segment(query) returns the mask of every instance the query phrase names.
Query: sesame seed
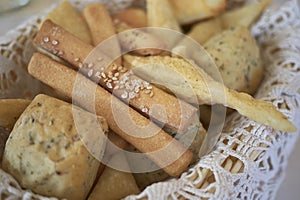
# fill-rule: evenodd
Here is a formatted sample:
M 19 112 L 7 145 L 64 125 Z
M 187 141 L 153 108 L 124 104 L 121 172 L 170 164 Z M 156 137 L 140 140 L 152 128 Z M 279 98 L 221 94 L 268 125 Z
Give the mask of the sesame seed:
M 109 78 L 113 78 L 113 76 L 110 72 L 108 75 Z
M 119 69 L 118 68 L 118 66 L 114 64 L 112 69 L 115 70 Z
M 95 76 L 99 78 L 100 76 L 100 72 L 98 70 L 95 74 Z
M 54 45 L 54 46 L 58 44 L 58 41 L 56 40 L 52 40 L 52 45 Z
M 113 82 L 114 81 L 118 80 L 118 78 L 116 77 L 112 77 Z
M 117 90 L 120 88 L 119 85 L 117 85 L 113 88 Z
M 150 84 L 148 82 L 144 81 L 143 83 L 144 87 L 146 87 L 147 88 Z
M 122 72 L 120 73 L 125 73 L 127 70 L 128 69 L 124 68 L 118 71 Z
M 88 68 L 91 68 L 95 65 L 93 63 L 89 63 L 88 66 Z
M 149 97 L 150 95 L 150 98 L 154 96 L 153 90 L 152 92 L 151 90 Z
M 120 22 L 119 19 L 115 18 L 114 17 L 113 21 L 115 24 Z
M 102 71 L 104 71 L 104 68 L 102 67 L 99 69 Z
M 52 52 L 53 54 L 57 54 L 59 52 L 55 49 L 53 49 Z
M 88 71 L 88 77 L 91 77 L 93 74 L 93 70 L 92 69 Z
M 148 112 L 148 108 L 144 107 L 141 109 L 142 112 L 147 113 Z
M 109 89 L 112 89 L 112 84 L 109 82 L 107 82 L 106 85 Z
M 123 68 L 124 67 L 120 66 L 118 67 L 118 71 L 122 70 Z
M 44 37 L 43 40 L 45 43 L 49 42 L 49 37 Z
M 108 78 L 106 78 L 102 81 L 107 82 L 108 80 Z
M 60 56 L 64 55 L 63 54 L 63 51 L 59 51 L 58 54 Z
M 131 92 L 129 94 L 129 99 L 131 99 L 135 98 L 136 94 L 137 93 Z
M 84 64 L 80 63 L 78 64 L 79 68 L 82 68 L 84 66 L 82 65 Z
M 74 61 L 77 62 L 81 59 L 78 58 L 75 58 Z
M 139 87 L 135 87 L 134 92 L 139 93 L 140 89 Z
M 102 71 L 101 76 L 104 78 L 106 78 L 106 74 L 103 72 Z
M 152 88 L 152 86 L 148 86 L 147 88 L 146 86 L 146 89 L 151 90 Z
M 124 91 L 124 92 L 121 96 L 121 98 L 126 99 L 128 96 L 128 92 Z
M 108 79 L 107 82 L 111 83 L 112 81 L 112 79 Z
M 113 75 L 116 77 L 117 77 L 121 74 L 118 72 L 117 72 Z

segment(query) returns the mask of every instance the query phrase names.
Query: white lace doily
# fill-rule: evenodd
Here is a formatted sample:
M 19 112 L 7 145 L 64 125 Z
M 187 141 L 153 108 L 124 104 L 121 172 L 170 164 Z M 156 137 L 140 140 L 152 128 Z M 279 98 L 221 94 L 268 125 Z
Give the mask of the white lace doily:
M 178 179 L 174 179 L 164 182 L 154 184 L 148 187 L 140 194 L 127 197 L 126 200 L 146 198 L 155 200 L 162 199 L 274 199 L 277 191 L 284 177 L 287 161 L 299 134 L 283 133 L 257 123 L 239 115 L 235 114 L 228 119 L 226 126 L 214 150 L 209 154 L 201 158 L 197 164 L 186 172 Z M 252 28 L 252 32 L 261 46 L 266 69 L 265 78 L 255 98 L 270 101 L 300 129 L 300 24 L 300 11 L 296 0 L 291 0 L 276 9 L 269 9 Z M 1 66 L 0 71 L 1 80 L 0 87 L 0 97 L 31 97 L 43 89 L 43 85 L 35 81 L 35 87 L 29 85 L 25 91 L 23 82 L 31 85 L 33 79 L 24 72 L 33 50 L 31 43 L 39 22 L 43 18 L 42 14 L 21 25 L 17 29 L 0 39 L 0 60 L 6 67 Z M 31 192 L 22 190 L 14 179 L 0 169 L 0 197 L 4 196 L 8 199 L 51 199 L 33 194 Z M 131 5 L 134 0 L 103 0 L 103 2 L 111 8 L 118 9 Z M 93 0 L 86 1 L 72 0 L 75 6 L 81 9 Z M 232 2 L 240 3 L 244 0 L 231 0 L 229 5 L 237 5 Z M 142 1 L 134 1 L 139 5 Z

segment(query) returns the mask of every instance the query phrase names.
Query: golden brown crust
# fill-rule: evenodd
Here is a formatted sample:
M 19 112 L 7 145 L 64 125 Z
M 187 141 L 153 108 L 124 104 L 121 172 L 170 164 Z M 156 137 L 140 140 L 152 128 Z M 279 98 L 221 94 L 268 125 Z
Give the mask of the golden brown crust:
M 148 26 L 153 27 L 158 27 L 171 29 L 176 31 L 181 32 L 181 29 L 177 21 L 174 16 L 172 7 L 171 6 L 169 2 L 169 0 L 147 0 L 147 18 Z M 185 3 L 188 4 L 190 3 Z
M 124 22 L 120 21 L 115 21 L 116 31 L 117 29 L 119 39 L 122 46 L 126 51 L 131 51 L 136 54 L 139 55 L 157 55 L 161 54 L 166 47 L 165 43 L 153 35 L 149 33 L 145 32 L 147 31 L 143 29 L 135 29 Z
M 222 24 L 220 19 L 218 18 L 215 18 L 208 20 L 194 25 L 188 33 L 187 35 L 195 40 L 200 44 L 202 45 L 210 38 L 216 34 L 222 31 Z
M 104 171 L 102 175 L 99 179 L 95 187 L 89 197 L 88 200 L 99 200 L 99 196 L 102 199 L 112 200 L 115 199 L 122 199 L 127 196 L 129 195 L 141 193 L 138 187 L 132 174 L 128 172 L 118 171 L 120 170 L 115 169 L 112 167 L 107 166 Z M 121 166 L 128 169 L 128 164 L 125 156 L 122 152 L 118 152 L 120 153 L 115 154 L 110 161 L 110 163 L 119 163 L 119 167 Z
M 249 31 L 246 27 L 234 27 L 236 28 L 229 29 L 219 33 L 208 40 L 203 46 L 210 55 L 218 68 L 223 80 L 224 84 L 229 88 L 236 90 L 240 92 L 245 92 L 253 95 L 256 91 L 260 84 L 263 77 L 264 71 L 262 60 L 260 56 L 260 50 L 254 39 Z
M 125 140 L 130 143 L 142 152 L 147 154 L 150 158 L 165 170 L 169 174 L 172 176 L 179 176 L 188 166 L 193 156 L 191 152 L 187 150 L 178 142 L 162 130 L 147 119 L 117 99 L 108 92 L 83 76 L 41 54 L 38 53 L 33 55 L 28 67 L 29 73 L 46 84 L 65 94 L 67 97 L 73 97 L 73 100 L 86 109 L 90 111 L 94 111 L 99 115 L 103 116 L 107 121 L 111 129 Z M 75 86 L 75 80 L 77 84 L 75 92 L 73 91 Z M 157 133 L 154 135 L 149 136 L 149 134 Z M 170 165 L 165 166 L 170 163 Z
M 271 2 L 271 0 L 262 0 L 260 1 L 251 3 L 241 7 L 242 8 L 235 9 L 224 13 L 220 16 L 220 20 L 222 21 L 223 28 L 226 29 L 233 27 L 242 26 L 244 26 L 248 28 L 254 23 L 266 8 Z
M 127 8 L 112 15 L 112 17 L 114 20 L 118 20 L 125 23 L 134 28 L 139 28 L 148 26 L 147 25 L 147 19 L 146 12 L 143 10 L 139 8 Z
M 23 188 L 30 189 L 37 193 L 48 196 L 54 196 L 59 198 L 78 199 L 85 199 L 95 179 L 99 165 L 99 161 L 94 158 L 86 148 L 86 145 L 95 145 L 99 154 L 104 153 L 106 137 L 104 134 L 108 129 L 106 121 L 101 116 L 97 117 L 75 106 L 57 99 L 44 95 L 38 95 L 25 110 L 17 122 L 7 142 L 5 149 L 3 163 L 3 169 L 13 175 L 19 182 Z M 80 125 L 75 123 L 75 116 L 82 118 Z M 95 127 L 99 127 L 96 135 L 95 132 Z M 92 148 L 91 150 L 97 150 Z
M 222 84 L 214 80 L 201 68 L 190 62 L 180 58 L 165 56 L 139 57 L 127 55 L 123 58 L 134 67 L 141 70 L 138 72 L 142 75 L 147 74 L 147 77 L 156 80 L 157 73 L 163 73 L 156 69 L 157 63 L 175 71 L 187 80 L 193 90 L 187 90 L 178 80 L 178 84 L 169 85 L 169 89 L 173 87 L 173 91 L 184 98 L 188 101 L 195 95 L 196 95 L 200 104 L 222 104 L 228 107 L 236 110 L 241 114 L 260 123 L 273 127 L 281 131 L 288 132 L 295 132 L 296 128 L 287 118 L 287 117 L 280 112 L 269 102 L 254 99 L 253 97 L 248 94 L 229 89 Z M 147 65 L 147 68 L 137 68 L 140 66 L 144 66 Z M 165 82 L 170 83 L 166 75 Z
M 107 39 L 116 34 L 115 28 L 111 17 L 109 12 L 108 11 L 105 6 L 100 3 L 93 3 L 95 4 L 91 4 L 84 8 L 83 13 L 83 15 L 90 29 L 93 40 L 93 45 L 96 46 L 100 44 Z M 121 55 L 121 51 L 117 37 L 115 37 L 110 39 L 110 46 L 109 48 L 117 54 L 115 55 Z M 117 64 L 121 64 L 122 61 L 120 57 L 115 61 Z
M 194 107 L 155 87 L 151 84 L 147 83 L 136 76 L 128 73 L 126 68 L 114 64 L 110 65 L 107 64 L 107 60 L 105 55 L 100 53 L 100 55 L 92 52 L 93 47 L 79 40 L 61 28 L 53 24 L 49 21 L 45 21 L 37 35 L 34 41 L 36 45 L 50 52 L 63 52 L 57 55 L 72 64 L 77 69 L 78 69 L 92 79 L 98 81 L 101 85 L 124 101 L 128 103 L 147 116 L 150 116 L 174 130 L 178 131 L 185 130 L 193 119 L 197 114 L 197 109 Z M 150 108 L 158 104 L 165 112 L 162 110 L 155 110 Z M 46 37 L 49 37 L 49 42 L 46 43 L 42 40 Z M 127 88 L 126 83 L 134 85 L 134 89 L 128 86 Z M 114 84 L 114 81 L 124 82 L 124 84 Z M 58 45 L 53 45 L 50 41 L 57 41 Z M 51 33 L 55 28 L 55 36 Z M 105 69 L 103 69 L 104 66 L 109 66 Z M 80 62 L 85 62 L 84 65 Z M 98 61 L 100 57 L 102 60 Z M 180 109 L 173 109 L 175 108 L 182 108 Z
M 218 15 L 224 11 L 226 7 L 226 0 L 189 0 L 188 3 L 186 1 L 180 0 L 170 0 L 170 3 L 173 7 L 173 11 L 176 18 L 180 24 L 186 24 L 191 23 L 195 21 L 207 18 Z
M 12 130 L 13 127 L 15 123 L 19 117 L 26 108 L 30 103 L 31 102 L 30 100 L 22 99 L 0 99 L 0 127 L 6 128 L 8 130 Z
M 64 0 L 46 16 L 46 19 L 49 19 L 53 21 L 57 24 L 63 27 L 71 33 L 77 36 L 78 37 L 82 40 L 90 44 L 92 43 L 92 40 L 90 32 L 86 22 L 79 12 L 78 13 L 68 0 Z

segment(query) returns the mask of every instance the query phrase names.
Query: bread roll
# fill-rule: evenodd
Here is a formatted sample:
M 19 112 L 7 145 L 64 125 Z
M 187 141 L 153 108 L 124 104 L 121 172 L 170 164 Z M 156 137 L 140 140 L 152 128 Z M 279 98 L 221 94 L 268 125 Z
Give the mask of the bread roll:
M 60 198 L 66 198 L 74 200 L 81 200 L 85 199 L 95 179 L 99 165 L 99 161 L 92 156 L 86 148 L 86 145 L 97 148 L 90 148 L 90 151 L 98 151 L 94 153 L 100 155 L 104 152 L 106 138 L 104 134 L 108 127 L 104 118 L 95 116 L 72 105 L 54 98 L 43 95 L 38 95 L 26 109 L 17 122 L 6 144 L 3 162 L 3 169 L 7 172 L 13 175 L 23 188 L 29 189 L 38 194 Z M 95 126 L 101 125 L 97 132 L 95 135 Z M 74 123 L 80 118 L 80 123 Z M 78 117 L 75 120 L 74 116 Z
M 107 166 L 104 170 L 95 187 L 89 196 L 88 200 L 97 200 L 101 199 L 110 200 L 114 200 L 121 199 L 129 195 L 134 194 L 138 194 L 140 191 L 138 187 L 132 174 L 128 172 L 121 171 L 113 168 L 113 165 L 117 165 L 129 171 L 128 163 L 125 156 L 122 152 L 118 152 L 112 157 L 110 161 L 111 167 Z
M 254 94 L 259 86 L 263 77 L 264 71 L 263 63 L 260 54 L 260 50 L 255 40 L 247 28 L 242 26 L 227 30 L 226 30 L 214 36 L 207 41 L 204 45 L 204 47 L 211 56 L 215 63 L 218 68 L 222 78 L 225 85 L 230 88 L 241 92 L 245 92 L 250 94 Z

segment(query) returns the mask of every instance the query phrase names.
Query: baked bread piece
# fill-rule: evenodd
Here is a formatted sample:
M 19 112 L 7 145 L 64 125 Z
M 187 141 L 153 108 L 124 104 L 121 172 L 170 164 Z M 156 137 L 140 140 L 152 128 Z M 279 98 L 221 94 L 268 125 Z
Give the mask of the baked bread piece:
M 179 176 L 188 166 L 193 156 L 191 152 L 149 120 L 119 100 L 104 89 L 92 81 L 88 79 L 79 73 L 41 54 L 37 53 L 32 57 L 28 67 L 29 73 L 36 78 L 67 96 L 84 108 L 88 110 L 104 117 L 112 130 L 128 142 L 147 155 L 159 166 L 163 168 L 166 172 L 172 176 Z
M 46 16 L 46 19 L 49 19 L 63 27 L 71 33 L 73 34 L 82 40 L 90 44 L 92 43 L 92 40 L 90 32 L 87 24 L 84 19 L 81 15 L 71 4 L 68 0 L 64 0 Z
M 4 151 L 5 145 L 10 133 L 9 132 L 8 130 L 0 126 L 0 167 L 1 169 L 1 164 Z
M 105 46 L 107 52 L 110 52 L 110 56 L 114 58 L 116 63 L 120 65 L 122 61 L 120 55 L 121 55 L 121 51 L 119 43 L 117 37 L 111 37 L 116 34 L 115 27 L 109 12 L 103 4 L 99 3 L 93 3 L 84 8 L 83 13 L 83 15 L 86 21 L 91 32 L 92 37 L 94 46 L 101 45 L 103 41 L 109 39 L 109 44 Z
M 148 26 L 153 27 L 159 27 L 166 28 L 181 32 L 181 29 L 177 21 L 174 16 L 172 8 L 169 2 L 169 0 L 147 0 L 147 18 Z
M 187 35 L 195 40 L 200 44 L 202 45 L 210 38 L 216 34 L 222 31 L 222 25 L 221 21 L 217 16 L 216 18 L 210 19 L 206 21 L 200 22 L 194 25 L 188 33 Z M 184 42 L 180 42 L 183 43 L 184 45 Z
M 121 151 L 113 155 L 107 166 L 105 168 L 95 187 L 89 196 L 88 200 L 97 200 L 101 199 L 110 200 L 114 200 L 121 199 L 129 195 L 141 193 L 137 185 L 133 176 L 130 171 L 126 158 L 123 152 Z
M 67 61 L 82 73 L 91 79 L 97 82 L 103 87 L 127 103 L 128 103 L 143 114 L 150 117 L 167 126 L 177 131 L 185 130 L 189 125 L 194 117 L 197 117 L 197 109 L 190 105 L 159 89 L 152 84 L 143 80 L 129 72 L 126 67 L 110 64 L 111 60 L 99 49 L 85 43 L 72 35 L 62 28 L 54 24 L 50 21 L 45 21 L 34 40 L 34 44 L 50 52 L 55 53 L 60 57 Z M 51 42 L 45 42 L 43 38 L 48 38 Z M 56 45 L 52 45 L 51 41 L 57 41 Z M 52 34 L 55 29 L 56 35 Z M 174 109 L 174 107 L 181 108 L 179 109 Z M 163 109 L 154 109 L 159 107 Z
M 27 108 L 16 123 L 6 144 L 3 162 L 3 169 L 7 172 L 13 175 L 23 188 L 29 189 L 36 193 L 47 196 L 52 196 L 60 198 L 66 198 L 74 200 L 81 200 L 85 199 L 95 179 L 100 162 L 89 153 L 86 147 L 95 155 L 101 156 L 104 150 L 106 138 L 104 134 L 108 127 L 106 121 L 101 117 L 97 117 L 72 105 L 57 99 L 44 95 L 38 95 Z M 94 129 L 99 126 L 100 128 Z
M 15 123 L 19 117 L 26 108 L 30 103 L 31 102 L 30 100 L 22 99 L 0 99 L 0 127 L 6 128 L 7 130 L 11 131 Z
M 249 31 L 246 27 L 236 27 L 222 32 L 209 39 L 203 46 L 210 55 L 218 68 L 221 75 L 223 81 L 226 86 L 230 88 L 241 92 L 245 92 L 250 94 L 254 94 L 259 86 L 263 77 L 264 71 L 263 64 L 262 60 L 260 56 L 260 50 L 255 40 Z
M 115 26 L 118 33 L 118 38 L 123 49 L 127 52 L 131 52 L 140 55 L 157 55 L 161 54 L 166 47 L 166 44 L 161 40 L 156 37 L 152 34 L 147 32 L 148 28 L 144 29 L 143 28 L 139 29 L 135 29 L 124 22 L 117 20 L 115 20 Z
M 180 24 L 188 24 L 193 22 L 199 20 L 207 18 L 218 15 L 224 11 L 226 7 L 226 0 L 189 0 L 188 2 L 183 0 L 170 0 L 170 3 L 173 7 L 173 12 L 177 20 Z
M 193 158 L 191 162 L 191 165 L 195 164 L 200 159 L 199 154 L 200 149 L 202 146 L 202 144 L 206 135 L 206 131 L 202 126 L 198 119 L 190 125 L 189 129 L 184 132 L 185 133 L 179 134 L 175 133 L 170 130 L 166 131 L 172 135 L 178 140 L 187 148 L 192 152 L 193 152 Z M 154 183 L 166 180 L 167 179 L 171 177 L 165 172 L 161 169 L 159 169 L 154 171 L 141 173 L 134 173 L 133 175 L 135 179 L 137 184 L 141 190 L 145 189 L 148 186 Z M 130 166 L 130 167 L 133 171 L 136 167 L 136 166 L 142 164 L 138 161 L 129 156 L 128 158 L 128 162 Z M 153 166 L 153 169 L 158 168 L 155 164 L 145 157 L 143 162 L 146 162 L 148 166 L 149 165 Z M 131 152 L 139 153 L 139 151 L 130 145 L 126 150 L 130 151 Z
M 125 55 L 127 56 L 123 56 L 124 60 L 131 65 L 132 71 L 146 80 L 150 79 L 160 84 L 165 85 L 178 95 L 187 101 L 197 98 L 199 104 L 207 104 L 211 105 L 216 104 L 221 104 L 227 107 L 237 110 L 240 114 L 260 123 L 264 124 L 285 132 L 294 132 L 298 129 L 289 121 L 285 115 L 278 111 L 272 103 L 261 100 L 254 99 L 253 97 L 246 93 L 236 91 L 228 88 L 224 85 L 216 81 L 211 77 L 201 68 L 191 61 L 188 61 L 181 58 L 166 56 L 136 57 L 138 56 Z
M 114 21 L 117 20 L 125 23 L 134 28 L 139 28 L 148 26 L 147 25 L 147 17 L 146 13 L 143 9 L 137 8 L 128 8 L 123 10 L 122 10 L 112 15 L 112 17 Z
M 220 20 L 222 21 L 223 28 L 226 29 L 233 27 L 242 26 L 249 28 L 259 17 L 268 6 L 271 2 L 273 0 L 261 0 L 259 1 L 250 3 L 241 7 L 224 13 L 220 16 Z

